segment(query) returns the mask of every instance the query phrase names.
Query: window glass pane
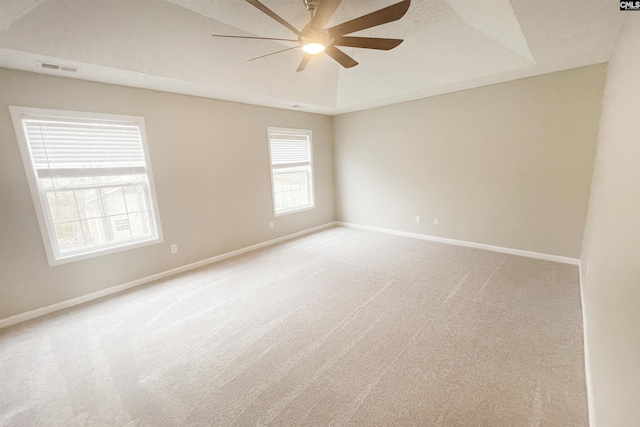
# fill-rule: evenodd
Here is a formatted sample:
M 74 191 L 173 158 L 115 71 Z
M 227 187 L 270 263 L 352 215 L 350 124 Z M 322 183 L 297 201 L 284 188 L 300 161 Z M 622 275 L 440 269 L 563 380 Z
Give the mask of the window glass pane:
M 92 218 L 96 218 L 104 216 L 104 213 L 102 203 L 100 196 L 99 190 L 95 189 L 90 189 L 86 190 L 76 190 L 75 192 L 78 205 L 78 209 L 80 213 L 80 217 L 83 219 Z
M 54 192 L 47 192 L 47 200 L 52 217 L 53 223 L 59 223 L 71 221 L 79 219 L 73 191 L 56 191 Z
M 129 224 L 129 220 L 127 215 L 120 215 L 116 216 L 111 216 L 106 219 L 110 229 L 112 236 L 112 240 L 116 242 L 118 241 L 127 240 L 131 239 L 131 234 Z
M 71 252 L 76 250 L 85 248 L 85 243 L 82 230 L 82 227 L 79 221 L 74 221 L 70 222 L 64 223 L 54 225 L 58 246 L 62 253 Z
M 106 215 L 113 215 L 126 213 L 126 208 L 123 190 L 122 187 L 110 187 L 101 189 L 102 200 Z
M 137 212 L 139 213 L 129 214 L 129 218 L 130 230 L 133 238 L 139 238 L 150 235 L 152 231 L 150 224 L 149 216 L 147 212 Z
M 145 211 L 148 209 L 147 204 L 147 193 L 145 187 L 142 185 L 132 185 L 124 187 L 124 191 L 127 209 L 128 212 L 134 212 Z
M 284 198 L 282 192 L 275 194 L 275 201 L 276 211 L 278 211 L 284 209 L 285 205 L 284 204 Z
M 95 218 L 91 219 L 82 221 L 82 226 L 87 245 L 89 247 L 95 247 L 104 245 L 109 243 L 109 238 L 104 222 L 104 218 Z
M 117 219 L 114 221 L 115 229 L 116 232 L 120 232 L 124 231 L 129 230 L 130 227 L 128 218 L 125 218 L 121 219 Z
M 310 206 L 311 202 L 309 195 L 310 172 L 308 167 L 286 168 L 273 169 L 274 197 L 276 208 L 276 212 Z
M 274 174 L 273 178 L 274 190 L 276 193 L 280 192 L 284 189 L 283 188 L 282 178 L 280 174 Z

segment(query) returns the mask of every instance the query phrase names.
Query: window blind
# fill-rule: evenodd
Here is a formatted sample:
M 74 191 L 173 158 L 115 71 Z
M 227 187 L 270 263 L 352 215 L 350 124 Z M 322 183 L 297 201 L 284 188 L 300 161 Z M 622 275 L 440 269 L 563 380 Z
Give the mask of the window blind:
M 76 119 L 69 119 L 38 117 L 23 117 L 23 124 L 35 169 L 39 178 L 53 178 L 75 176 L 87 176 L 140 174 L 145 172 L 145 161 L 141 136 L 139 127 L 136 123 L 124 122 L 101 122 Z
M 270 141 L 271 161 L 272 165 L 280 165 L 296 163 L 311 163 L 311 158 L 309 138 L 307 134 L 278 132 L 269 132 Z

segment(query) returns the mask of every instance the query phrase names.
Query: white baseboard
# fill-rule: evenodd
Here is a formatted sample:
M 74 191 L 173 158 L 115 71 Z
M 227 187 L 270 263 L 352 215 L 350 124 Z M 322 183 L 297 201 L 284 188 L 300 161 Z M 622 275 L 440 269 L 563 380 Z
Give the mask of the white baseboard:
M 376 227 L 362 225 L 342 222 L 337 221 L 336 224 L 341 226 L 379 232 L 395 235 L 420 239 L 459 246 L 485 250 L 502 253 L 525 257 L 567 264 L 574 265 L 579 265 L 579 259 L 555 255 L 541 253 L 523 250 L 509 248 L 458 240 L 439 237 L 416 233 L 406 232 Z
M 585 299 L 584 284 L 582 272 L 582 264 L 579 262 L 579 277 L 582 315 L 583 323 L 583 338 L 584 354 L 585 374 L 587 394 L 588 415 L 590 427 L 596 427 L 592 380 L 590 368 L 590 362 L 587 331 L 588 327 L 587 319 L 585 309 Z
M 51 313 L 133 288 L 153 281 L 213 263 L 248 252 L 272 245 L 336 225 L 396 235 L 421 239 L 460 246 L 486 250 L 544 260 L 575 265 L 579 265 L 578 259 L 508 248 L 500 247 L 421 234 L 341 222 L 331 222 L 326 224 L 267 241 L 189 264 L 108 288 L 92 293 L 51 305 L 9 317 L 0 320 L 0 328 L 2 328 L 42 316 Z
M 173 275 L 220 261 L 252 251 L 269 246 L 304 235 L 308 234 L 336 225 L 336 221 L 322 225 L 253 245 L 179 267 L 111 287 L 95 292 L 58 303 L 9 317 L 0 320 L 0 329 L 6 327 L 42 316 L 107 296 L 114 294 L 157 280 Z

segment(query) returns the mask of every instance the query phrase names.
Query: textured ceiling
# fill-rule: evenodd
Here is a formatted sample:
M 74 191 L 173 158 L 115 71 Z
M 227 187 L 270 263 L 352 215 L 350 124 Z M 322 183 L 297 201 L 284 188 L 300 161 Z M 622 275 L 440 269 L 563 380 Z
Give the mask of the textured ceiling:
M 624 16 L 611 0 L 414 0 L 405 17 L 398 21 L 360 32 L 355 35 L 404 38 L 404 44 L 389 52 L 349 48 L 343 49 L 361 64 L 345 70 L 325 55 L 314 57 L 303 73 L 294 72 L 303 54 L 297 49 L 249 62 L 248 59 L 292 46 L 286 42 L 212 38 L 211 33 L 291 38 L 291 32 L 246 2 L 237 0 L 0 0 L 0 66 L 71 77 L 243 102 L 329 114 L 345 112 L 607 61 L 620 30 Z M 337 24 L 393 4 L 398 0 L 344 0 L 329 25 Z M 301 30 L 310 17 L 301 0 L 262 0 L 266 5 Z M 42 70 L 37 61 L 80 67 L 76 73 Z

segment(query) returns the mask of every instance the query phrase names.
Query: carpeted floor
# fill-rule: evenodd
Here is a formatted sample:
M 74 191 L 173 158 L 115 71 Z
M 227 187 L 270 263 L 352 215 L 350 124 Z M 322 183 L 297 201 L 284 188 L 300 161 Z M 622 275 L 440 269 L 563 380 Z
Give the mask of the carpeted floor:
M 587 418 L 581 316 L 577 267 L 340 227 L 335 228 L 244 255 L 89 304 L 0 330 L 0 426 L 140 425 L 167 426 L 185 425 L 222 426 L 286 425 L 429 426 L 586 426 Z

